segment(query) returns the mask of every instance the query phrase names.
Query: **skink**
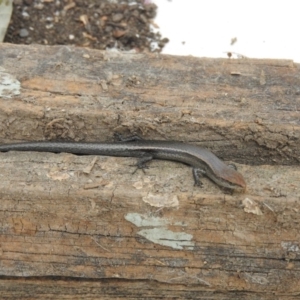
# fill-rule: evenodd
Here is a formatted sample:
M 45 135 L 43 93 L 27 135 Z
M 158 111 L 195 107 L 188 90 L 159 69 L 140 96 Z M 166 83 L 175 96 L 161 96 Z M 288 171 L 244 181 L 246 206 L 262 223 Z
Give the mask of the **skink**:
M 138 163 L 138 167 L 142 168 L 146 162 L 154 158 L 181 162 L 189 165 L 193 167 L 193 172 L 195 184 L 201 186 L 202 184 L 198 177 L 205 175 L 220 186 L 241 192 L 246 189 L 246 184 L 242 175 L 233 168 L 227 165 L 211 152 L 207 150 L 194 145 L 179 142 L 167 141 L 145 140 L 135 140 L 128 142 L 111 142 L 106 143 L 80 142 L 58 142 L 52 141 L 30 142 L 0 145 L 0 152 L 15 151 L 31 151 L 59 153 L 64 152 L 83 155 L 100 155 L 109 156 L 132 157 L 137 157 L 141 159 Z

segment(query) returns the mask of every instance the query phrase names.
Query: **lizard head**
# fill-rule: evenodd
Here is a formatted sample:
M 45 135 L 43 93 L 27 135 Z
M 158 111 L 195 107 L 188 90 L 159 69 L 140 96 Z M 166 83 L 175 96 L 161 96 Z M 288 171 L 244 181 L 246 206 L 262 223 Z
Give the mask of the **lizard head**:
M 222 179 L 227 182 L 223 184 L 236 191 L 240 192 L 244 192 L 246 189 L 246 183 L 243 176 L 233 167 L 229 166 L 227 166 L 226 172 L 221 173 L 223 174 Z

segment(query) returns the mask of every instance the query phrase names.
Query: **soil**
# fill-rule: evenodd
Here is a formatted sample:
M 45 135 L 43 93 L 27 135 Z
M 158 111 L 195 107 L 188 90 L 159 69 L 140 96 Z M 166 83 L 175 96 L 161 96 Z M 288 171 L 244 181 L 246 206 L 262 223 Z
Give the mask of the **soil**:
M 122 50 L 134 50 L 138 52 L 160 52 L 169 39 L 163 38 L 159 32 L 154 32 L 153 29 L 158 26 L 153 22 L 158 7 L 150 1 L 142 0 L 111 1 L 89 0 L 14 0 L 14 6 L 12 18 L 4 41 L 17 44 L 73 45 L 99 49 L 116 48 Z

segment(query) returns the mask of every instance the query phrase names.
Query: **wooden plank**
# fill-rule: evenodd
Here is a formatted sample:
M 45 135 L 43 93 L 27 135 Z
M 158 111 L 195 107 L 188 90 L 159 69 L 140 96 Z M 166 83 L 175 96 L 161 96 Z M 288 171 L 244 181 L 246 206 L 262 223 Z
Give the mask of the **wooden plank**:
M 68 47 L 16 46 L 1 44 L 2 67 L 22 83 L 22 95 L 11 100 L 2 101 L 0 115 L 3 121 L 0 131 L 2 141 L 43 139 L 48 138 L 67 138 L 79 140 L 108 140 L 115 131 L 138 132 L 150 138 L 183 140 L 205 145 L 226 159 L 256 164 L 269 163 L 286 163 L 299 162 L 299 89 L 300 82 L 298 66 L 291 61 L 260 60 L 201 59 L 190 57 L 176 57 L 156 54 L 150 55 L 113 52 L 103 52 L 89 49 Z
M 22 286 L 24 294 L 40 287 L 46 293 L 55 293 L 55 288 L 49 288 L 57 277 L 61 290 L 77 285 L 76 278 L 81 278 L 80 288 L 67 290 L 65 296 L 73 297 L 87 286 L 96 290 L 94 297 L 134 297 L 142 292 L 144 296 L 155 297 L 168 290 L 168 297 L 227 299 L 266 299 L 271 295 L 285 299 L 292 299 L 300 294 L 299 253 L 299 192 L 300 188 L 299 151 L 299 67 L 291 61 L 202 59 L 198 58 L 96 51 L 88 49 L 64 47 L 22 46 L 2 44 L 0 48 L 2 69 L 0 74 L 6 97 L 0 99 L 0 143 L 28 140 L 61 139 L 100 141 L 111 139 L 114 132 L 130 133 L 137 132 L 148 138 L 181 140 L 207 147 L 224 159 L 236 161 L 249 186 L 245 194 L 226 194 L 211 182 L 204 179 L 204 189 L 194 187 L 190 168 L 179 163 L 156 161 L 144 172 L 138 171 L 133 174 L 135 158 L 79 156 L 68 154 L 0 152 L 1 250 L 1 271 L 0 290 L 6 294 L 15 286 Z M 108 295 L 101 285 L 105 283 L 108 288 L 117 286 L 116 292 Z M 148 285 L 155 287 L 147 294 Z

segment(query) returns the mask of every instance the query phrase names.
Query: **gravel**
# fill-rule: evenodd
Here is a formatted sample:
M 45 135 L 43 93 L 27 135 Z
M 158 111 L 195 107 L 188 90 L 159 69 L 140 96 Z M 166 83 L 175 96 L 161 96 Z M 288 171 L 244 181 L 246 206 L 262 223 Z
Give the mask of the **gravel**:
M 71 45 L 100 49 L 115 48 L 128 51 L 133 49 L 138 52 L 160 52 L 169 39 L 163 38 L 159 32 L 154 32 L 153 29 L 158 26 L 153 21 L 157 11 L 157 6 L 149 1 L 140 0 L 134 1 L 129 0 L 125 1 L 75 0 L 15 0 L 12 18 L 4 41 L 9 43 L 22 44 Z

